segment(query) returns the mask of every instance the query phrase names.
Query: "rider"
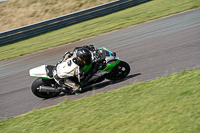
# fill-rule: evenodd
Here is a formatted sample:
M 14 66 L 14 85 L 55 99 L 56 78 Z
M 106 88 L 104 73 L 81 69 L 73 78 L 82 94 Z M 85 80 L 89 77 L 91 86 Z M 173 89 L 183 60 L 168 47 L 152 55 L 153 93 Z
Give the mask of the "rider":
M 56 70 L 55 68 L 53 76 L 56 82 L 61 85 L 65 85 L 62 87 L 67 87 L 72 88 L 73 92 L 74 93 L 82 89 L 80 87 L 88 82 L 91 77 L 96 73 L 100 66 L 105 65 L 105 58 L 101 52 L 96 48 L 92 45 L 88 45 L 90 46 L 76 47 L 73 52 L 66 52 L 61 61 L 56 65 Z M 74 76 L 78 80 L 75 82 Z M 101 64 L 103 65 L 98 65 Z

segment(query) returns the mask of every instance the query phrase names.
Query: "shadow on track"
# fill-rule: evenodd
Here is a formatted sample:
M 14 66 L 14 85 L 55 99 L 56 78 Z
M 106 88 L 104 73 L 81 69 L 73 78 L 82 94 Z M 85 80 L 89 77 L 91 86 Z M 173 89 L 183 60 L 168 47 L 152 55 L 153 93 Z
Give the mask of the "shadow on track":
M 87 87 L 82 88 L 82 92 L 81 90 L 80 94 L 86 93 L 86 92 L 95 90 L 102 89 L 102 88 L 107 86 L 110 85 L 114 85 L 114 84 L 122 82 L 135 77 L 141 75 L 141 73 L 136 73 L 138 74 L 129 75 L 125 78 L 121 80 L 119 80 L 113 81 L 115 80 L 111 81 L 111 80 L 98 83 L 95 84 Z M 68 96 L 72 96 L 74 95 L 69 95 L 67 93 L 61 93 L 60 95 L 52 98 L 47 98 L 42 100 L 54 99 L 64 96 L 68 95 Z
M 86 87 L 82 89 L 81 93 L 85 93 L 85 92 L 94 90 L 95 87 L 95 91 L 96 90 L 100 89 L 109 85 L 113 85 L 117 83 L 119 83 L 131 78 L 141 75 L 141 73 L 137 73 L 137 74 L 130 75 L 125 78 L 121 80 L 114 80 L 116 81 L 112 80 L 111 82 L 111 80 L 99 83 Z

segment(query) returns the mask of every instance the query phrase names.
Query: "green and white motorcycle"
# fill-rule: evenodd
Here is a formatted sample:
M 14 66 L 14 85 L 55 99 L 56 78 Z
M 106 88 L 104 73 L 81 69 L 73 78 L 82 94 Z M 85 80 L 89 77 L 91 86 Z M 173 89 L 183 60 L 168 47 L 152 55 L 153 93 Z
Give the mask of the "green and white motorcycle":
M 53 71 L 55 68 L 55 66 L 49 65 L 43 65 L 36 67 L 29 70 L 29 72 L 30 76 L 34 77 L 38 77 L 37 78 L 32 84 L 31 89 L 34 95 L 41 98 L 49 98 L 54 97 L 58 95 L 62 92 L 64 92 L 69 94 L 73 91 L 70 88 L 64 87 L 61 85 L 57 84 L 53 77 Z M 97 83 L 101 82 L 106 79 L 113 80 L 120 80 L 124 78 L 128 75 L 130 71 L 130 67 L 129 64 L 123 61 L 119 60 L 119 58 L 116 54 L 116 53 L 109 49 L 105 47 L 102 47 L 97 49 L 101 50 L 105 57 L 106 65 L 103 66 L 105 67 L 100 66 L 97 68 L 102 68 L 97 71 L 97 72 L 89 81 L 86 85 L 82 86 L 82 87 L 91 85 Z M 72 80 L 74 79 L 72 78 L 71 78 Z M 74 80 L 76 80 L 75 77 Z

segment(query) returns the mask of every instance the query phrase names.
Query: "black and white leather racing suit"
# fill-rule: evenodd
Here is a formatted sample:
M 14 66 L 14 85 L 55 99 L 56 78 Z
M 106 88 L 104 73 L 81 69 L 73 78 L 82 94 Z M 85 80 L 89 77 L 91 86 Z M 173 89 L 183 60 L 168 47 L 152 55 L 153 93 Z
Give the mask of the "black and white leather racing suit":
M 100 63 L 104 64 L 105 57 L 92 45 L 88 45 L 90 46 L 82 46 L 90 50 L 92 57 L 92 64 L 88 67 L 90 67 L 88 71 L 86 72 L 83 71 L 83 66 L 76 60 L 75 55 L 74 53 L 70 52 L 66 52 L 61 61 L 57 64 L 55 69 L 53 73 L 55 81 L 59 84 L 61 85 L 65 85 L 62 87 L 67 87 L 72 89 L 74 93 L 76 91 L 77 91 L 81 89 L 80 87 L 87 83 L 90 79 L 97 71 Z M 71 80 L 71 79 L 75 77 L 76 77 L 77 81 Z

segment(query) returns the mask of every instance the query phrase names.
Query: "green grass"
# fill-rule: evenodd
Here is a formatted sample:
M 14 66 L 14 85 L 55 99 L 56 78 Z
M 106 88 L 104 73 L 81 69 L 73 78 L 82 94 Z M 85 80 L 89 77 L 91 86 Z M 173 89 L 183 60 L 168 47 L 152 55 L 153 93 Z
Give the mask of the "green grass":
M 94 36 L 111 31 L 122 28 L 141 23 L 159 18 L 172 14 L 173 14 L 187 10 L 196 8 L 200 6 L 200 0 L 175 0 L 177 1 L 171 0 L 154 0 L 149 2 L 148 2 L 128 9 L 99 18 L 84 22 L 74 25 L 55 31 L 44 34 L 33 38 L 12 44 L 0 47 L 0 51 L 1 55 L 0 57 L 0 61 L 20 56 L 30 53 L 56 46 L 61 45 L 80 40 L 81 39 L 89 37 Z
M 105 93 L 97 94 L 87 98 L 83 98 L 76 101 L 72 101 L 66 100 L 62 102 L 57 106 L 39 110 L 35 110 L 24 116 L 0 121 L 0 132 L 5 133 L 24 133 L 36 133 L 41 132 L 46 133 L 60 133 L 64 132 L 79 133 L 115 133 L 119 132 L 136 133 L 140 132 L 145 133 L 199 133 L 200 131 L 200 69 L 190 71 L 186 71 L 166 77 L 159 78 L 154 80 L 135 84 Z

